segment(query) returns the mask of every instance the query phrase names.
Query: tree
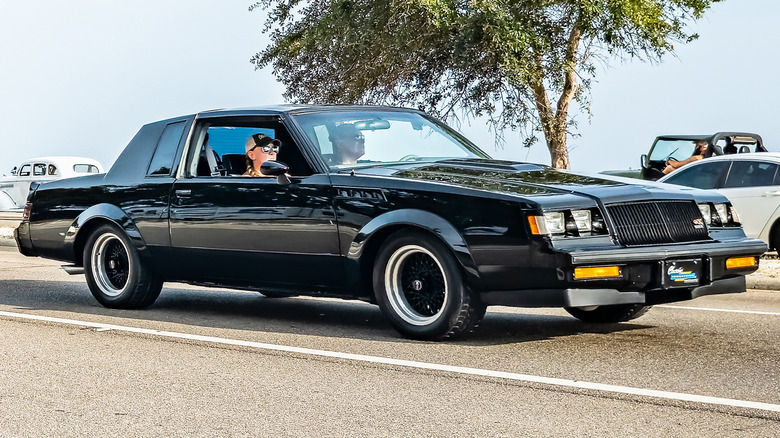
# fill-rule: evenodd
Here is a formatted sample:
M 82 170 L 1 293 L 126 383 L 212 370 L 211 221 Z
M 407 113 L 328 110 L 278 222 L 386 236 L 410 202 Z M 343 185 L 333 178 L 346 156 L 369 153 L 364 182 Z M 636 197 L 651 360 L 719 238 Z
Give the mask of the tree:
M 271 44 L 250 60 L 259 69 L 272 63 L 276 77 L 286 86 L 285 99 L 300 103 L 411 105 L 445 119 L 485 115 L 499 137 L 507 129 L 525 131 L 527 147 L 536 141 L 536 131 L 544 135 L 554 168 L 570 168 L 566 138 L 577 125 L 570 115 L 571 102 L 577 102 L 587 113 L 590 102 L 590 81 L 595 77 L 596 65 L 614 58 L 660 62 L 663 56 L 674 52 L 673 44 L 689 42 L 699 37 L 686 31 L 687 25 L 702 16 L 717 0 L 276 0 L 262 0 L 250 6 L 250 10 L 260 8 L 269 12 L 264 32 L 270 33 Z

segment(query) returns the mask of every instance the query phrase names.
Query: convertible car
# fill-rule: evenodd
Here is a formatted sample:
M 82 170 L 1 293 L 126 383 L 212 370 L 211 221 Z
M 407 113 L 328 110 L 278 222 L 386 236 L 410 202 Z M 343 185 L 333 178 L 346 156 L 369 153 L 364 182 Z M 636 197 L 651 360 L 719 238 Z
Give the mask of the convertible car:
M 274 107 L 209 111 L 148 124 L 140 130 L 106 174 L 32 185 L 15 238 L 22 254 L 62 260 L 69 273 L 84 273 L 93 296 L 104 306 L 129 309 L 148 307 L 156 300 L 165 281 L 256 290 L 269 297 L 312 295 L 359 299 L 378 304 L 390 322 L 402 335 L 434 341 L 466 334 L 478 324 L 489 305 L 562 307 L 582 321 L 600 323 L 627 321 L 642 315 L 652 304 L 688 300 L 702 295 L 745 291 L 745 274 L 756 271 L 765 243 L 745 237 L 736 212 L 725 197 L 715 193 L 629 184 L 554 170 L 543 165 L 494 160 L 454 130 L 419 111 L 385 107 L 278 106 Z M 277 150 L 276 160 L 262 163 L 263 177 L 243 176 L 249 163 L 245 154 L 268 135 L 264 151 Z

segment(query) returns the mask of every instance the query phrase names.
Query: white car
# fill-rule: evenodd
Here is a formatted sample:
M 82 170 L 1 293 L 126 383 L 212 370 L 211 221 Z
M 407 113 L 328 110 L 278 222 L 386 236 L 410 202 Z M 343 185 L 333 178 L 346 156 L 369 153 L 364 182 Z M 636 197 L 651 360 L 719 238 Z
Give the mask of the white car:
M 25 203 L 31 182 L 36 181 L 42 182 L 104 172 L 102 165 L 97 161 L 90 158 L 71 156 L 48 156 L 28 159 L 10 171 L 11 175 L 0 178 L 0 210 L 12 210 L 22 208 Z
M 780 153 L 761 152 L 723 155 L 711 157 L 689 164 L 661 178 L 658 182 L 712 190 L 724 195 L 730 200 L 738 213 L 745 233 L 749 237 L 757 238 L 767 243 L 771 249 L 780 249 Z M 711 217 L 717 218 L 719 214 L 727 216 L 728 212 L 712 212 Z

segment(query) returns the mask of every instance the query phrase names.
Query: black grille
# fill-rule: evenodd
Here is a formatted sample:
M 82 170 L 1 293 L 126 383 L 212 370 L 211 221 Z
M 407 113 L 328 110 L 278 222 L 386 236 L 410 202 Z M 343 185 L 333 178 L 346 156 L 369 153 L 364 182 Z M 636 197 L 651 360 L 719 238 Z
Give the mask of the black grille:
M 616 234 L 620 243 L 626 246 L 648 245 L 709 240 L 710 238 L 702 219 L 701 212 L 694 201 L 649 201 L 642 202 L 607 205 L 607 210 L 616 228 Z

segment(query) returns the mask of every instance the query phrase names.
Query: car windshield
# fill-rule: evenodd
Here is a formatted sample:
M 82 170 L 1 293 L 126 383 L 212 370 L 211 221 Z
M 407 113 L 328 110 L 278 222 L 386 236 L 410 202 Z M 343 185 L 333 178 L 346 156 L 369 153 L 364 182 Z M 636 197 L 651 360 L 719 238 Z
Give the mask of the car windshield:
M 301 114 L 294 117 L 297 123 L 301 127 L 313 144 L 317 146 L 324 159 L 333 170 L 369 166 L 419 161 L 433 161 L 445 159 L 482 158 L 490 158 L 485 153 L 446 126 L 415 112 L 387 111 L 338 111 Z
M 660 139 L 656 141 L 650 156 L 648 160 L 655 161 L 665 161 L 671 158 L 681 161 L 687 159 L 692 155 L 695 148 L 695 141 L 689 140 L 670 140 Z

